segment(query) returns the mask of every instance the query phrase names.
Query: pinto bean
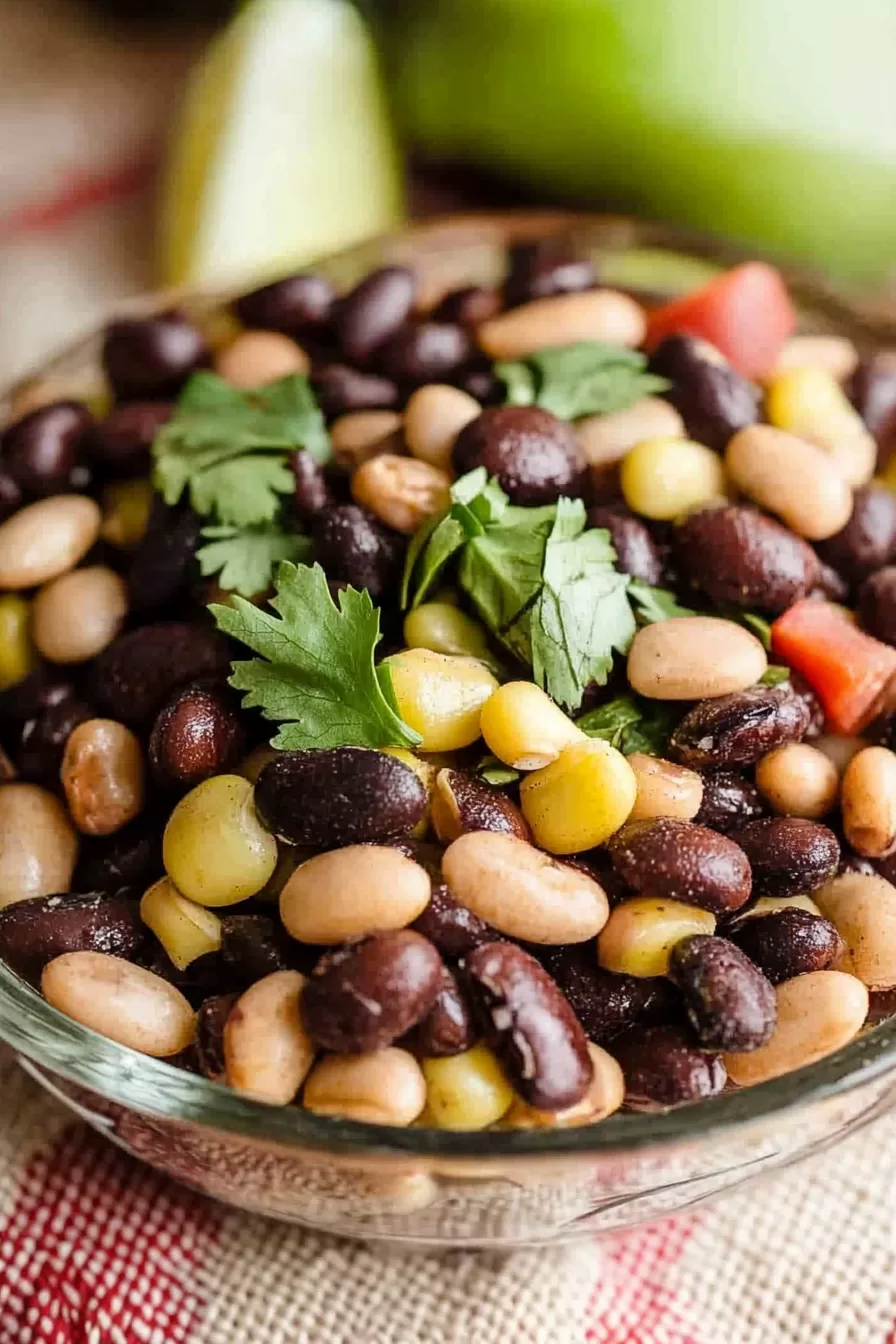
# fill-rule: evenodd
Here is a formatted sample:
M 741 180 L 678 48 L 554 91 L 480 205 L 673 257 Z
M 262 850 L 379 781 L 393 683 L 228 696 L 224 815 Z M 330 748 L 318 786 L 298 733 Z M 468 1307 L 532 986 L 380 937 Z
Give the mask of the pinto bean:
M 493 360 L 515 360 L 547 347 L 567 345 L 578 341 L 597 340 L 634 347 L 641 345 L 646 329 L 646 320 L 642 307 L 625 294 L 607 289 L 598 289 L 537 299 L 483 322 L 477 332 L 479 343 L 487 355 Z
M 58 956 L 45 967 L 41 977 L 41 991 L 51 1005 L 83 1025 L 127 1047 L 155 1057 L 165 1057 L 177 1054 L 192 1042 L 194 1031 L 194 1014 L 189 1002 L 175 987 L 150 971 L 111 955 L 94 951 L 74 951 Z
M 896 987 L 896 888 L 882 876 L 848 873 L 834 878 L 813 894 L 822 914 L 833 923 L 845 945 L 846 956 L 840 967 L 849 970 L 871 989 L 880 990 Z
M 364 846 L 352 845 L 313 857 L 301 864 L 287 881 L 280 895 L 280 914 L 287 931 L 300 942 L 327 945 L 380 930 L 404 928 L 421 914 L 429 901 L 431 885 L 427 872 L 419 865 L 392 848 L 372 845 Z
M 314 1048 L 302 1022 L 300 1004 L 306 981 L 297 971 L 286 970 L 276 972 L 255 983 L 237 1001 L 227 1018 L 224 1029 L 224 1058 L 227 1084 L 238 1091 L 271 1104 L 286 1105 L 294 1099 L 313 1062 Z
M 661 899 L 665 898 L 682 901 L 717 914 L 723 914 L 737 909 L 749 899 L 751 888 L 750 864 L 745 853 L 733 840 L 692 822 L 662 817 L 627 824 L 607 843 L 614 868 L 634 890 Z
M 757 504 L 775 514 L 798 535 L 812 541 L 821 541 L 838 533 L 848 523 L 853 504 L 852 492 L 829 453 L 807 441 L 768 425 L 753 425 L 739 431 L 728 443 L 725 458 L 728 474 L 736 487 Z

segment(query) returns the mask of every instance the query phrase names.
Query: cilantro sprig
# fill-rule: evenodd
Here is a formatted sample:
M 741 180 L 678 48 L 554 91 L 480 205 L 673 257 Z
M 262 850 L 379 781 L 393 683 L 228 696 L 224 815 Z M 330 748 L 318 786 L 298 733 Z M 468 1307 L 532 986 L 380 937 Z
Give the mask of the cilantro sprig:
M 626 755 L 640 752 L 660 756 L 664 754 L 670 737 L 681 715 L 681 709 L 661 702 L 647 700 L 630 692 L 616 697 L 576 719 L 577 726 L 590 737 L 604 739 Z
M 647 357 L 640 352 L 607 342 L 585 341 L 562 347 L 548 348 L 532 354 L 522 361 L 497 362 L 494 367 L 495 375 L 504 382 L 509 404 L 537 406 L 570 421 L 591 414 L 605 414 L 625 408 L 647 395 L 664 391 L 670 386 L 668 381 L 647 372 Z
M 197 552 L 201 575 L 208 577 L 217 574 L 220 588 L 250 599 L 266 590 L 279 562 L 285 560 L 297 562 L 309 559 L 312 547 L 310 538 L 298 533 L 285 531 L 275 523 L 265 522 L 242 528 L 227 526 L 210 526 L 202 529 L 202 536 L 208 543 Z

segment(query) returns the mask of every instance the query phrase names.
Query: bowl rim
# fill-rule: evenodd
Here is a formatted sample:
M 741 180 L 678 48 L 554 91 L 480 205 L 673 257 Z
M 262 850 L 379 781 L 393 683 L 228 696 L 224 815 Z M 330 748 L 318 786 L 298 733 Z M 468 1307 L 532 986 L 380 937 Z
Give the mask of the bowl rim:
M 157 1119 L 220 1129 L 285 1148 L 370 1156 L 504 1159 L 517 1157 L 606 1156 L 725 1136 L 869 1084 L 896 1067 L 896 1016 L 866 1031 L 839 1051 L 803 1068 L 749 1088 L 731 1090 L 697 1104 L 667 1111 L 615 1114 L 597 1124 L 568 1129 L 492 1130 L 469 1133 L 423 1128 L 396 1128 L 314 1115 L 295 1105 L 273 1106 L 119 1044 L 66 1017 L 0 961 L 0 1039 L 37 1067 L 105 1099 Z M 503 248 L 509 238 L 566 232 L 595 249 L 619 250 L 620 242 L 721 266 L 756 259 L 756 254 L 688 230 L 653 221 L 614 215 L 544 210 L 461 215 L 429 221 L 366 242 L 314 263 L 324 268 L 353 260 L 393 258 L 412 245 L 433 253 L 462 247 L 491 229 L 490 246 Z M 817 312 L 823 321 L 869 343 L 896 341 L 896 319 L 880 311 L 876 296 L 867 296 L 867 306 L 818 275 L 786 265 L 780 267 L 796 298 Z M 232 284 L 200 293 L 180 290 L 138 296 L 115 305 L 115 315 L 138 315 L 177 302 L 218 307 L 237 291 Z M 67 345 L 8 390 L 5 399 L 96 343 L 101 324 Z

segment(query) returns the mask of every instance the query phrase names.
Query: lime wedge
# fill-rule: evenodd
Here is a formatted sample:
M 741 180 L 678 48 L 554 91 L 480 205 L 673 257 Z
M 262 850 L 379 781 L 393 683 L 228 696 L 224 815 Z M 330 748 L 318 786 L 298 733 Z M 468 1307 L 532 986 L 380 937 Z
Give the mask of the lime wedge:
M 359 14 L 348 0 L 251 0 L 213 44 L 193 74 L 172 143 L 164 180 L 161 228 L 161 283 L 211 286 L 270 276 L 394 227 L 402 219 L 402 176 L 372 41 Z

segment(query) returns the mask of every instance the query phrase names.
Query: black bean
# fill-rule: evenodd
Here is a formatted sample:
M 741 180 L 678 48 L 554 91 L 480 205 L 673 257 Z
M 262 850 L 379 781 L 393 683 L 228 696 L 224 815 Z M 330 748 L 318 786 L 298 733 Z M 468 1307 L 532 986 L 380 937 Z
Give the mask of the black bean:
M 508 259 L 508 272 L 503 286 L 504 302 L 509 307 L 521 305 L 533 300 L 565 293 L 579 292 L 595 287 L 596 277 L 592 262 L 588 258 L 576 255 L 570 240 L 563 235 L 533 241 L 524 241 L 511 246 Z
M 885 463 L 896 441 L 896 350 L 879 350 L 862 360 L 852 379 L 852 399 L 867 427 L 876 439 L 879 449 L 879 466 Z
M 403 1044 L 422 1058 L 453 1056 L 467 1050 L 475 1043 L 477 1034 L 471 1011 L 457 977 L 448 967 L 442 967 L 442 982 L 433 1006 Z
M 830 565 L 820 560 L 819 564 L 818 583 L 812 595 L 820 596 L 830 601 L 845 603 L 849 597 L 850 587 L 846 580 Z
M 405 385 L 418 386 L 426 383 L 450 381 L 469 360 L 473 352 L 472 342 L 465 328 L 459 325 L 422 320 L 406 324 L 376 352 L 376 366 L 385 376 Z
M 63 492 L 69 484 L 72 473 L 78 463 L 83 440 L 93 417 L 82 403 L 74 401 L 59 401 L 39 408 L 26 415 L 7 428 L 2 437 L 2 457 L 5 469 L 23 495 L 31 499 Z
M 468 372 L 463 373 L 457 380 L 457 385 L 481 404 L 490 406 L 499 403 L 504 397 L 504 385 L 490 369 L 471 368 Z
M 721 1092 L 727 1080 L 726 1070 L 720 1057 L 703 1049 L 689 1028 L 674 1026 L 634 1026 L 615 1038 L 608 1047 L 622 1068 L 626 1085 L 626 1106 L 636 1110 L 651 1110 L 684 1104 L 706 1099 Z
M 175 407 L 172 402 L 150 401 L 126 403 L 117 407 L 90 429 L 86 437 L 85 447 L 92 461 L 109 474 L 134 475 L 147 466 L 151 446 L 158 430 L 170 419 Z
M 333 287 L 323 275 L 305 272 L 287 276 L 247 293 L 236 300 L 233 305 L 237 317 L 249 328 L 277 331 L 298 338 L 308 334 L 316 335 L 329 322 L 335 298 Z
M 840 850 L 836 835 L 827 827 L 819 823 L 799 818 L 771 817 L 754 821 L 734 832 L 732 837 L 748 856 L 752 867 L 754 896 L 782 897 L 811 893 L 836 873 L 839 861 Z
M 97 705 L 109 716 L 134 727 L 146 727 L 158 712 L 166 698 L 181 684 L 205 677 L 227 678 L 231 657 L 227 640 L 212 627 L 176 622 L 162 622 L 144 626 L 120 636 L 104 650 L 94 664 L 92 686 Z
M 774 748 L 789 742 L 801 741 L 810 725 L 810 710 L 804 699 L 792 693 L 788 686 L 777 687 L 757 687 L 698 702 L 684 717 L 670 738 L 669 753 L 673 759 L 691 768 L 719 768 L 752 764 Z
M 689 1018 L 701 1045 L 706 1049 L 736 1052 L 748 1052 L 759 1048 L 771 1038 L 776 1022 L 776 1000 L 772 984 L 740 948 L 726 938 L 698 934 L 680 940 L 671 951 L 668 974 L 683 994 Z
M 296 950 L 301 946 L 288 936 L 279 921 L 265 914 L 239 914 L 221 915 L 221 956 L 224 963 L 246 987 L 270 973 L 296 967 Z M 321 950 L 317 947 L 315 961 L 319 956 Z
M 355 588 L 368 590 L 373 598 L 381 598 L 397 580 L 403 561 L 405 546 L 404 539 L 356 504 L 338 504 L 326 509 L 313 519 L 312 532 L 316 558 L 330 578 L 343 580 Z
M 219 952 L 210 952 L 199 957 L 183 969 L 175 967 L 162 947 L 155 944 L 153 940 L 148 949 L 142 951 L 140 960 L 149 970 L 180 990 L 195 1009 L 199 1008 L 204 1000 L 213 995 L 236 991 L 241 988 L 233 979 L 223 962 Z
M 434 322 L 458 323 L 464 326 L 475 327 L 497 314 L 501 307 L 501 298 L 496 290 L 480 286 L 468 286 L 451 291 L 443 297 L 430 315 Z
M 608 971 L 597 965 L 597 952 L 594 943 L 542 949 L 539 959 L 565 995 L 590 1041 L 603 1043 L 636 1022 L 654 1022 L 678 1017 L 679 996 L 669 981 L 663 977 L 637 977 Z
M 442 955 L 450 959 L 457 959 L 466 955 L 479 945 L 494 941 L 500 937 L 489 924 L 457 901 L 446 884 L 434 882 L 429 903 L 411 926 L 432 942 Z M 420 861 L 418 853 L 411 851 L 408 856 Z
M 896 496 L 888 487 L 871 484 L 860 488 L 855 492 L 853 510 L 849 520 L 841 531 L 830 538 L 817 544 L 817 550 L 823 561 L 832 566 L 851 583 L 860 582 L 874 571 L 889 563 L 896 553 Z
M 583 1097 L 593 1077 L 586 1035 L 561 991 L 536 959 L 512 943 L 498 942 L 478 946 L 465 961 L 465 974 L 486 1039 L 503 1064 L 517 1092 L 532 1106 L 554 1110 L 574 1105 Z
M 696 823 L 670 818 L 657 818 L 625 824 L 607 844 L 614 867 L 635 891 L 659 898 L 672 899 L 695 905 L 717 914 L 722 914 L 737 909 L 749 899 L 751 888 L 750 864 L 744 851 L 731 839 Z
M 306 1028 L 317 1046 L 341 1053 L 360 1053 L 387 1047 L 408 1032 L 430 1012 L 442 985 L 442 962 L 436 949 L 421 934 L 409 929 L 372 934 L 322 956 L 302 993 L 301 1012 Z
M 158 495 L 153 500 L 146 532 L 135 552 L 127 575 L 130 606 L 135 613 L 142 616 L 169 608 L 184 597 L 198 573 L 195 554 L 200 542 L 200 521 L 188 505 L 167 506 Z
M 162 833 L 165 820 L 152 811 L 146 811 L 114 833 L 107 836 L 83 836 L 80 842 L 78 862 L 73 880 L 77 889 L 86 890 L 114 891 L 124 886 L 142 892 L 164 872 L 162 857 Z
M 868 633 L 890 645 L 896 645 L 896 565 L 889 565 L 879 570 L 866 579 L 859 591 L 857 609 L 860 622 Z
M 25 722 L 40 715 L 44 710 L 65 700 L 77 697 L 75 687 L 58 669 L 43 663 L 25 678 L 0 692 L 0 724 L 7 735 L 20 731 Z
M 225 1023 L 238 997 L 235 993 L 207 997 L 202 1003 L 197 1014 L 196 1025 L 195 1051 L 199 1070 L 203 1076 L 212 1081 L 222 1083 L 226 1081 L 226 1072 L 223 1039 Z
M 896 1015 L 896 988 L 869 992 L 869 1010 L 866 1020 L 868 1024 L 876 1024 Z
M 369 274 L 337 304 L 334 314 L 334 325 L 341 350 L 350 360 L 362 363 L 402 327 L 410 315 L 416 294 L 416 280 L 412 269 L 400 266 L 389 266 Z
M 22 505 L 22 492 L 7 470 L 0 468 L 0 522 L 4 521 L 14 513 Z
M 293 497 L 293 509 L 299 519 L 306 521 L 325 510 L 332 502 L 325 474 L 321 466 L 306 449 L 300 449 L 291 454 L 289 464 L 295 478 L 295 489 Z
M 819 564 L 816 554 L 806 542 L 781 524 L 749 507 L 741 505 L 722 506 L 690 513 L 675 533 L 675 558 L 679 571 L 691 584 L 714 602 L 779 614 L 816 587 L 819 575 Z
M 122 400 L 140 400 L 162 398 L 177 394 L 191 373 L 208 362 L 209 354 L 202 335 L 183 313 L 173 310 L 145 319 L 124 319 L 113 322 L 106 328 L 102 350 L 102 362 L 116 397 Z
M 445 768 L 439 772 L 433 797 L 433 824 L 441 842 L 447 844 L 469 831 L 492 831 L 515 835 L 524 840 L 531 840 L 531 831 L 519 808 L 500 790 L 488 785 L 471 773 Z
M 225 773 L 237 764 L 245 748 L 245 731 L 240 719 L 238 698 L 228 688 L 217 683 L 197 682 L 177 689 L 164 704 L 156 717 L 148 743 L 148 759 L 154 779 L 162 788 L 186 791 L 215 774 Z
M 78 725 L 94 716 L 86 703 L 79 698 L 69 696 L 49 705 L 32 719 L 27 720 L 22 729 L 18 747 L 15 757 L 20 774 L 24 780 L 45 785 L 50 788 L 58 787 L 64 749 L 70 735 Z
M 823 733 L 826 719 L 824 709 L 816 693 L 800 674 L 791 669 L 789 681 L 781 687 L 782 693 L 786 693 L 788 688 L 791 695 L 803 702 L 809 712 L 809 723 L 804 735 L 805 739 L 810 740 L 816 738 Z
M 844 950 L 844 944 L 834 925 L 823 917 L 798 907 L 780 909 L 761 915 L 748 915 L 733 924 L 728 931 L 729 936 L 774 985 L 802 974 L 825 969 L 838 959 Z
M 505 406 L 488 408 L 462 429 L 455 441 L 452 454 L 454 468 L 458 475 L 484 465 L 490 476 L 495 476 L 513 503 L 528 506 L 554 502 L 562 495 L 578 495 L 581 491 L 585 463 L 572 425 L 536 407 Z
M 312 385 L 321 408 L 329 421 L 348 412 L 371 409 L 392 409 L 400 403 L 399 387 L 391 380 L 357 370 L 343 364 L 333 363 L 314 370 L 311 377 Z
M 100 952 L 127 960 L 133 959 L 142 943 L 145 931 L 140 919 L 137 903 L 123 894 L 96 893 L 82 894 L 65 893 L 31 898 L 15 902 L 0 910 L 0 958 L 26 980 L 36 984 L 44 967 L 57 956 L 76 951 Z
M 588 509 L 588 526 L 608 529 L 616 555 L 616 568 L 622 572 L 651 585 L 659 585 L 663 578 L 663 566 L 659 550 L 647 526 L 623 506 L 598 505 Z
M 705 773 L 703 779 L 703 794 L 700 809 L 694 819 L 697 823 L 723 833 L 728 833 L 768 813 L 768 808 L 757 787 L 752 781 L 735 771 L 719 770 Z
M 761 396 L 759 389 L 734 370 L 714 346 L 693 336 L 679 334 L 670 336 L 661 342 L 650 358 L 650 371 L 668 379 L 673 385 L 663 394 L 681 414 L 690 437 L 721 452 L 735 432 L 758 421 Z

